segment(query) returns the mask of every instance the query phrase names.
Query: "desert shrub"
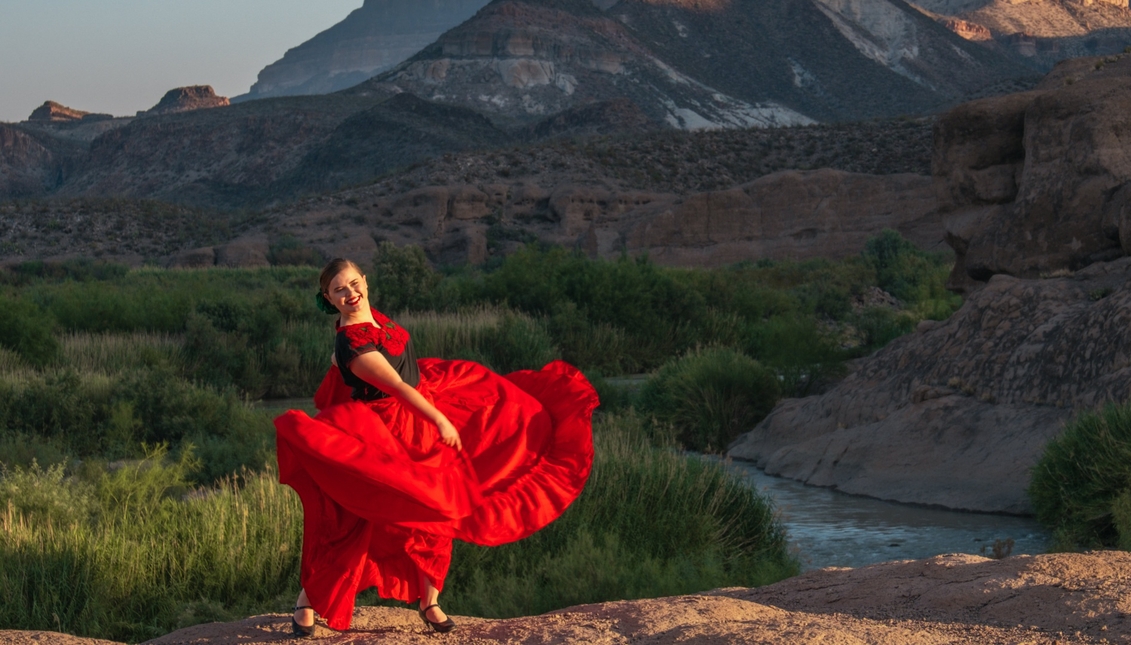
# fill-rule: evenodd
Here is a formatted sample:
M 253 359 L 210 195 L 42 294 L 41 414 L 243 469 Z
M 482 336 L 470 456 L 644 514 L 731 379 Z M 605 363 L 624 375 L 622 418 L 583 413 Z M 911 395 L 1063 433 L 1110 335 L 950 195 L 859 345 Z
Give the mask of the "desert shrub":
M 548 321 L 548 329 L 561 350 L 562 359 L 574 365 L 611 374 L 632 373 L 640 369 L 629 350 L 630 342 L 625 331 L 608 323 L 592 323 L 586 315 L 578 309 L 575 303 L 567 301 L 557 305 Z
M 712 348 L 694 352 L 668 362 L 645 384 L 640 393 L 639 406 L 643 413 L 653 416 L 659 423 L 673 425 L 681 444 L 688 449 L 711 452 L 724 449 L 740 434 L 747 431 L 770 412 L 780 393 L 778 380 L 774 373 L 743 354 L 724 348 Z
M 538 369 L 553 360 L 559 358 L 559 352 L 543 323 L 528 316 L 509 313 L 502 316 L 498 325 L 486 340 L 485 362 L 497 371 L 503 373 L 525 369 Z
M 845 352 L 838 347 L 835 340 L 819 326 L 815 318 L 794 314 L 774 317 L 748 327 L 744 344 L 748 353 L 774 372 L 778 378 L 782 395 L 794 397 L 806 396 L 824 383 L 843 375 Z
M 199 481 L 208 482 L 246 466 L 259 468 L 270 458 L 272 427 L 268 417 L 248 407 L 234 392 L 221 393 L 191 384 L 165 368 L 138 369 L 112 376 L 80 375 L 71 370 L 35 376 L 23 382 L 0 381 L 0 425 L 11 442 L 20 437 L 34 438 L 35 451 L 1 455 L 0 461 L 11 464 L 26 463 L 30 457 L 64 455 L 85 459 L 92 457 L 127 458 L 143 455 L 142 444 L 165 444 L 181 449 L 195 444 L 202 465 L 195 475 Z
M 911 242 L 903 238 L 897 231 L 885 229 L 881 234 L 867 241 L 862 256 L 865 262 L 875 270 L 877 285 L 906 303 L 923 303 L 935 301 L 927 307 L 932 315 L 945 317 L 956 308 L 956 297 L 946 291 L 945 286 L 951 263 L 920 250 Z M 943 303 L 951 305 L 949 311 L 945 311 Z
M 1118 544 L 1122 535 L 1116 524 L 1116 517 L 1126 518 L 1126 493 L 1131 487 L 1131 402 L 1118 405 L 1107 405 L 1101 410 L 1081 413 L 1068 423 L 1063 433 L 1049 442 L 1033 471 L 1028 491 L 1038 520 L 1051 530 L 1059 548 L 1110 546 Z
M 1112 502 L 1112 514 L 1113 524 L 1117 534 L 1118 538 L 1116 545 L 1119 548 L 1126 551 L 1131 551 L 1131 488 L 1127 488 Z
M 41 366 L 53 361 L 59 350 L 59 344 L 52 333 L 54 322 L 51 317 L 35 305 L 19 299 L 11 299 L 0 296 L 0 346 L 13 351 L 30 365 Z
M 373 271 L 368 277 L 371 299 L 385 312 L 396 312 L 408 309 L 422 309 L 426 307 L 433 291 L 443 277 L 432 268 L 421 248 L 414 245 L 399 247 L 388 241 L 380 242 L 373 259 Z
M 853 317 L 853 323 L 862 335 L 864 347 L 869 352 L 884 346 L 893 340 L 912 331 L 915 327 L 917 321 L 915 317 L 902 312 L 893 310 L 883 307 L 871 307 L 862 311 L 857 315 Z
M 315 249 L 305 245 L 292 235 L 283 235 L 269 246 L 267 257 L 269 264 L 277 266 L 305 266 L 320 267 L 325 261 L 321 253 Z

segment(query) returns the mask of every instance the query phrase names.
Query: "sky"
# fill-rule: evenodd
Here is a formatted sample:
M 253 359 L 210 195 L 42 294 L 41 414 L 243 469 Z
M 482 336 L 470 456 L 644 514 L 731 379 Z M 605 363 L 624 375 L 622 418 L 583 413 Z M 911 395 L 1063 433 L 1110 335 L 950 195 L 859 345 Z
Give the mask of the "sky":
M 364 0 L 0 0 L 0 122 L 22 121 L 48 99 L 79 110 L 125 116 L 153 107 L 168 90 L 186 85 L 212 85 L 218 94 L 231 97 L 247 92 L 262 68 L 280 58 L 287 51 L 343 19 Z

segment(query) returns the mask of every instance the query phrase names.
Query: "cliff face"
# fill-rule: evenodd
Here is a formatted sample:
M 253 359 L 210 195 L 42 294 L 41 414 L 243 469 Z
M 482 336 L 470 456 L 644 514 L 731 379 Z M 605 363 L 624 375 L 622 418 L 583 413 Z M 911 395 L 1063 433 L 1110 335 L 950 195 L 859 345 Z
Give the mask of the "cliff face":
M 486 4 L 488 0 L 367 0 L 362 7 L 352 12 L 346 19 L 308 41 L 286 52 L 282 59 L 264 68 L 247 94 L 237 97 L 236 101 L 282 96 L 329 93 L 355 85 L 402 62 L 436 40 L 442 33 L 466 20 Z
M 505 121 L 527 121 L 592 101 L 629 98 L 656 122 L 682 128 L 754 125 L 781 125 L 927 112 L 1029 74 L 1026 70 L 991 50 L 971 44 L 904 4 L 885 0 L 790 0 L 782 4 L 741 0 L 700 3 L 633 0 L 595 4 L 589 0 L 498 0 L 406 62 L 350 91 L 361 93 L 382 86 L 412 92 L 429 99 L 478 109 Z
M 1025 513 L 1031 508 L 1025 494 L 1030 472 L 1048 442 L 1074 413 L 1131 398 L 1131 257 L 1131 167 L 1128 147 L 1131 56 L 1067 61 L 1056 68 L 1035 91 L 968 103 L 942 116 L 936 124 L 933 172 L 948 241 L 958 256 L 950 286 L 967 292 L 966 304 L 945 323 L 922 322 L 918 331 L 859 361 L 853 373 L 824 395 L 783 401 L 767 418 L 732 446 L 729 455 L 755 461 L 772 473 L 872 497 L 982 511 Z

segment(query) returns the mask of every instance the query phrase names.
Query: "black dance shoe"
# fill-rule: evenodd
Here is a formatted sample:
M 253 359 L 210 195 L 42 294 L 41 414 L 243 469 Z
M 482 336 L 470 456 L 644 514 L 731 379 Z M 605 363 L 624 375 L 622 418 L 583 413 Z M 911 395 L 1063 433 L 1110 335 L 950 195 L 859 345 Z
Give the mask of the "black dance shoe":
M 293 636 L 297 638 L 309 638 L 314 636 L 315 628 L 315 624 L 313 623 L 308 626 L 299 625 L 292 614 L 292 628 Z M 303 609 L 313 609 L 310 605 L 304 606 L 297 606 L 293 609 L 296 611 Z
M 434 607 L 439 608 L 439 604 L 433 604 L 421 609 L 419 609 L 418 612 L 422 620 L 435 631 L 441 633 L 446 633 L 452 631 L 456 626 L 456 625 L 449 616 L 445 621 L 439 623 L 433 622 L 427 618 L 427 611 Z

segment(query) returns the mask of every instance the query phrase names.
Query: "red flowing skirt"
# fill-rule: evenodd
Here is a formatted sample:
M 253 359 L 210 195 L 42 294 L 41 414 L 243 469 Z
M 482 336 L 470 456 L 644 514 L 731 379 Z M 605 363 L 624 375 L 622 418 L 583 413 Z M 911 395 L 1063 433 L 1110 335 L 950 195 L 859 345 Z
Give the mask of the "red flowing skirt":
M 349 628 L 357 592 L 374 586 L 382 597 L 412 602 L 421 596 L 418 571 L 441 591 L 450 562 L 452 538 L 490 547 L 524 538 L 555 520 L 581 492 L 589 474 L 593 458 L 591 415 L 598 402 L 594 389 L 578 370 L 558 360 L 537 371 L 520 371 L 502 377 L 475 362 L 421 359 L 419 392 L 445 415 L 461 434 L 462 452 L 440 444 L 437 426 L 417 416 L 393 397 L 370 402 L 354 402 L 336 367 L 328 373 L 314 399 L 320 411 L 313 419 L 301 411 L 288 411 L 275 420 L 280 481 L 296 490 L 304 507 L 304 524 L 301 580 L 313 607 L 334 630 Z

